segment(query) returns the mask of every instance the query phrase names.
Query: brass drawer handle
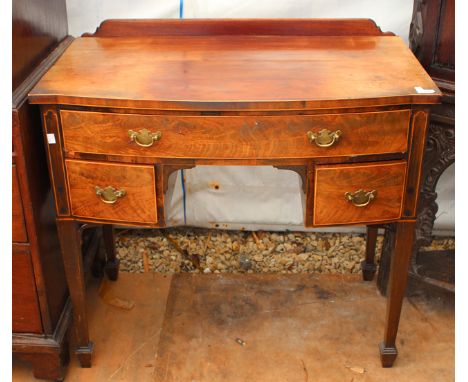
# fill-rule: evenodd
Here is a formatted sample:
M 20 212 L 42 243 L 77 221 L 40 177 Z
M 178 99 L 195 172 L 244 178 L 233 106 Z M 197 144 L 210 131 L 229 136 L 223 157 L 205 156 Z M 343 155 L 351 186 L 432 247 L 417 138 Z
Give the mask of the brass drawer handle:
M 103 189 L 97 186 L 95 187 L 96 193 L 96 195 L 100 197 L 101 201 L 102 201 L 107 204 L 112 204 L 116 203 L 118 199 L 123 197 L 126 195 L 126 191 L 124 189 L 118 190 L 117 190 L 113 187 L 109 186 Z
M 345 199 L 352 204 L 357 207 L 364 207 L 368 205 L 371 201 L 375 199 L 377 191 L 376 190 L 370 191 L 365 191 L 361 189 L 360 190 L 353 192 L 346 192 L 345 195 Z
M 144 147 L 149 147 L 153 145 L 154 141 L 157 141 L 161 139 L 162 135 L 162 133 L 158 131 L 159 132 L 152 133 L 148 130 L 146 129 L 142 129 L 137 132 L 132 130 L 128 130 L 128 134 L 131 140 L 132 141 L 133 141 L 138 145 Z
M 310 143 L 315 142 L 315 144 L 319 147 L 324 147 L 324 148 L 332 146 L 338 140 L 342 133 L 341 130 L 337 130 L 333 132 L 332 132 L 327 129 L 323 129 L 316 133 L 315 133 L 311 131 L 307 132 L 307 136 L 309 139 Z

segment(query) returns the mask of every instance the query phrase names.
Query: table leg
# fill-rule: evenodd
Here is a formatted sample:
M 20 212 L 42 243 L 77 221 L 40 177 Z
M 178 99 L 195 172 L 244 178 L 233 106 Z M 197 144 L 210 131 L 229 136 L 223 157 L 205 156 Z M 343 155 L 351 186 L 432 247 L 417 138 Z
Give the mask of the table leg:
M 387 306 L 384 339 L 380 346 L 380 350 L 381 362 L 383 367 L 391 367 L 397 356 L 396 339 L 402 305 L 407 283 L 408 269 L 411 256 L 414 237 L 415 221 L 401 221 L 396 224 L 396 236 L 393 251 L 390 269 L 389 285 L 387 293 Z
M 106 254 L 106 260 L 105 271 L 107 276 L 109 280 L 116 281 L 118 277 L 119 269 L 119 260 L 116 256 L 115 241 L 114 230 L 114 226 L 110 224 L 106 224 L 102 226 L 103 230 L 103 237 Z
M 366 252 L 365 260 L 361 263 L 363 278 L 364 281 L 372 281 L 376 271 L 376 267 L 374 259 L 375 258 L 376 244 L 377 236 L 378 232 L 378 228 L 374 226 L 367 226 Z
M 81 247 L 81 238 L 79 234 L 78 225 L 75 221 L 57 219 L 57 225 L 59 237 L 66 278 L 73 307 L 74 328 L 76 334 L 77 348 L 75 352 L 82 367 L 91 367 L 91 357 L 94 345 L 89 340 L 88 322 L 86 308 L 86 295 L 83 263 Z

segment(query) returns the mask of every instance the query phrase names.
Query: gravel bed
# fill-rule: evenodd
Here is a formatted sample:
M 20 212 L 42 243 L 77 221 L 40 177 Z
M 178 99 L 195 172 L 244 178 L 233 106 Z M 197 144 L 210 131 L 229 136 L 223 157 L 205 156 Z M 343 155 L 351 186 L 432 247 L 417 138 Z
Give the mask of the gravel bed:
M 365 235 L 358 234 L 293 232 L 258 232 L 213 230 L 193 228 L 170 228 L 162 230 L 127 230 L 117 231 L 116 246 L 122 272 L 149 272 L 172 273 L 181 272 L 228 273 L 328 273 L 341 274 L 358 273 L 361 269 L 361 263 L 365 255 Z M 455 242 L 454 238 L 435 238 L 431 246 L 424 250 L 453 249 Z M 383 236 L 378 236 L 376 262 L 378 263 L 382 244 Z

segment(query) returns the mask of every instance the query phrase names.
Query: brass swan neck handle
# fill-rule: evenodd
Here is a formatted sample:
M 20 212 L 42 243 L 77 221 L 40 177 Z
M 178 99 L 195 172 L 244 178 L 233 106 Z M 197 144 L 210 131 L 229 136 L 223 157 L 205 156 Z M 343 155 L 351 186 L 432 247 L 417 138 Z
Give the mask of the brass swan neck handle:
M 342 134 L 341 130 L 337 130 L 333 132 L 327 129 L 323 129 L 316 133 L 310 131 L 306 132 L 310 142 L 315 142 L 316 145 L 323 148 L 330 147 L 336 143 Z
M 369 191 L 365 191 L 361 189 L 360 190 L 353 192 L 347 192 L 344 194 L 346 200 L 354 205 L 354 206 L 359 207 L 364 207 L 368 205 L 372 202 L 371 201 L 375 199 L 377 192 L 376 190 Z
M 123 197 L 126 195 L 126 191 L 123 189 L 118 190 L 113 187 L 110 186 L 103 188 L 97 186 L 95 187 L 96 195 L 100 197 L 101 201 L 102 201 L 107 204 L 112 204 L 116 203 L 118 199 Z
M 129 136 L 131 141 L 133 141 L 138 145 L 142 147 L 148 147 L 152 146 L 154 142 L 160 140 L 162 137 L 162 133 L 158 131 L 154 133 L 152 133 L 148 130 L 146 129 L 142 129 L 137 132 L 133 130 L 129 130 L 128 133 Z

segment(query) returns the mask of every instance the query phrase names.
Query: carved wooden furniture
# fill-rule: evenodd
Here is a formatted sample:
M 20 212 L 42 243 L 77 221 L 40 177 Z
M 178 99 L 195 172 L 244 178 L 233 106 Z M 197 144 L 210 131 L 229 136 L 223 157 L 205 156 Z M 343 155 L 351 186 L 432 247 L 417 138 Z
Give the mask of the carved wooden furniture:
M 432 106 L 428 130 L 428 137 L 424 155 L 422 177 L 420 192 L 413 252 L 409 273 L 410 277 L 446 290 L 454 291 L 454 284 L 428 277 L 421 273 L 418 263 L 419 248 L 430 245 L 432 238 L 432 231 L 438 208 L 436 201 L 437 195 L 436 190 L 437 182 L 442 174 L 455 160 L 455 0 L 415 0 L 410 31 L 410 47 L 423 66 L 443 93 L 441 104 Z M 390 271 L 390 262 L 392 243 L 394 239 L 394 231 L 390 226 L 385 235 L 381 263 L 378 276 L 378 285 L 381 292 L 385 295 Z
M 383 32 L 370 20 L 117 20 L 104 22 L 93 36 L 77 39 L 30 93 L 30 103 L 41 104 L 50 175 L 54 186 L 58 227 L 78 332 L 77 354 L 83 367 L 91 366 L 92 343 L 88 333 L 82 265 L 76 233 L 80 223 L 91 222 L 107 225 L 109 252 L 113 244 L 111 225 L 165 227 L 165 194 L 169 174 L 175 170 L 202 165 L 270 165 L 299 172 L 302 178 L 304 194 L 304 221 L 306 227 L 351 224 L 373 225 L 392 222 L 397 226 L 384 338 L 380 346 L 382 366 L 391 367 L 397 355 L 395 343 L 413 237 L 422 157 L 428 118 L 428 106 L 439 101 L 439 90 L 400 38 Z
M 68 360 L 68 342 L 66 334 L 71 322 L 71 303 L 67 304 L 68 292 L 55 221 L 54 199 L 48 176 L 46 155 L 42 140 L 40 111 L 38 106 L 27 104 L 27 94 L 71 42 L 73 38 L 67 38 L 67 22 L 65 1 L 24 1 L 14 0 L 13 5 L 13 77 L 12 135 L 13 139 L 12 172 L 12 323 L 13 336 L 12 341 L 14 355 L 32 363 L 34 376 L 49 379 L 63 379 L 64 367 Z

